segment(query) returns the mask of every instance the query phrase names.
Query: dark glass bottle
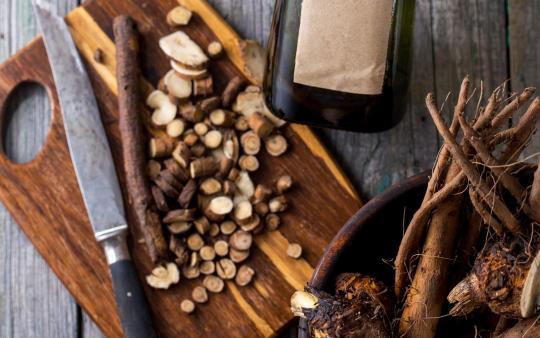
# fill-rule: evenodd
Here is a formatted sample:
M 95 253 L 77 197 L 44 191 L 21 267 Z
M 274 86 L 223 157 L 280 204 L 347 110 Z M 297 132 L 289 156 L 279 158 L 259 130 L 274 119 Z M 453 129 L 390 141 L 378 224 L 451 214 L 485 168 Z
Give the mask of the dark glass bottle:
M 335 6 L 334 1 L 326 1 L 326 5 L 320 0 L 276 0 L 273 22 L 268 44 L 269 50 L 269 58 L 264 84 L 268 104 L 277 116 L 291 122 L 362 132 L 379 132 L 392 128 L 400 121 L 404 113 L 410 73 L 410 56 L 412 42 L 415 0 L 375 0 L 388 1 L 387 6 L 389 13 L 380 13 L 376 10 L 363 14 L 370 16 L 368 21 L 353 23 L 360 26 L 372 21 L 376 27 L 379 20 L 391 19 L 387 27 L 367 37 L 368 41 L 378 41 L 375 45 L 384 46 L 381 63 L 384 75 L 379 67 L 379 77 L 378 90 L 374 93 L 372 88 L 365 93 L 362 89 L 362 79 L 358 67 L 354 68 L 355 61 L 362 63 L 361 54 L 375 44 L 361 46 L 360 53 L 355 54 L 353 65 L 346 63 L 343 67 L 351 73 L 355 73 L 356 78 L 348 79 L 348 73 L 336 76 L 338 83 L 341 78 L 346 79 L 345 87 L 357 86 L 361 89 L 347 90 L 329 89 L 333 86 L 320 85 L 302 84 L 294 80 L 298 65 L 297 53 L 302 52 L 299 48 L 299 31 L 304 35 L 304 30 L 302 14 L 303 3 L 310 1 L 310 5 L 318 3 L 322 6 Z M 353 43 L 363 39 L 360 35 L 371 30 L 368 28 L 353 32 L 341 32 L 335 29 L 336 15 L 339 19 L 342 14 L 349 20 L 355 16 L 342 13 L 333 13 L 334 22 L 323 23 L 324 19 L 315 12 L 309 20 L 318 24 L 310 26 L 325 31 L 324 36 L 326 40 L 333 34 L 339 39 L 349 39 Z M 309 68 L 309 55 L 303 55 L 303 62 Z M 333 69 L 342 70 L 341 65 L 331 64 L 329 72 Z M 388 38 L 375 35 L 382 31 L 388 32 Z M 328 55 L 336 55 L 342 50 L 334 50 Z M 332 73 L 319 77 L 324 82 L 326 78 Z M 333 57 L 327 60 L 328 64 L 335 62 Z M 359 3 L 347 1 L 353 6 Z M 317 64 L 325 66 L 320 59 Z M 304 40 L 303 45 L 311 48 Z M 332 9 L 336 11 L 344 9 Z

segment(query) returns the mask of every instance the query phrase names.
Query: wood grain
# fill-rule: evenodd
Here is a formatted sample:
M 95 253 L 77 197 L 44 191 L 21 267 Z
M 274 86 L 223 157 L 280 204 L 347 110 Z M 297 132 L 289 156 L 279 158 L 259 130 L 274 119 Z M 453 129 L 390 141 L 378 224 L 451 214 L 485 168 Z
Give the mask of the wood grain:
M 537 27 L 537 21 L 540 14 L 540 1 L 515 0 L 508 3 L 510 60 L 511 84 L 513 90 L 519 90 L 528 86 L 533 86 L 540 90 L 540 46 L 532 41 L 540 40 L 540 31 Z M 531 139 L 531 145 L 525 152 L 522 157 L 526 157 L 533 154 L 540 152 L 540 136 L 538 133 Z M 528 160 L 531 162 L 537 163 L 537 157 Z
M 289 308 L 289 297 L 296 288 L 302 288 L 307 281 L 326 244 L 360 205 L 352 187 L 329 157 L 322 145 L 309 129 L 289 127 L 284 131 L 289 140 L 291 151 L 284 157 L 270 161 L 269 156 L 261 156 L 262 167 L 272 167 L 272 171 L 261 171 L 254 176 L 257 181 L 268 183 L 280 174 L 290 173 L 298 187 L 291 192 L 292 209 L 283 217 L 284 225 L 279 231 L 259 237 L 255 242 L 260 249 L 253 253 L 252 264 L 257 267 L 258 280 L 252 287 L 231 289 L 212 298 L 211 305 L 191 316 L 182 315 L 178 310 L 178 304 L 189 295 L 197 281 L 186 281 L 180 286 L 164 292 L 145 288 L 152 307 L 154 320 L 161 335 L 195 337 L 211 333 L 215 336 L 229 336 L 233 332 L 239 336 L 270 336 L 281 330 L 292 318 Z M 0 68 L 1 87 L 0 98 L 6 96 L 15 84 L 26 78 L 42 81 L 48 89 L 53 101 L 53 121 L 50 134 L 42 151 L 27 167 L 14 167 L 0 158 L 0 196 L 15 216 L 18 222 L 60 278 L 91 317 L 108 336 L 119 336 L 120 330 L 112 298 L 108 276 L 101 252 L 92 235 L 69 160 L 56 97 L 42 43 L 39 39 Z M 102 118 L 108 134 L 115 159 L 120 162 L 121 156 L 117 120 L 114 47 L 111 41 L 111 18 L 121 13 L 131 15 L 139 24 L 142 35 L 144 74 L 149 83 L 155 84 L 168 68 L 167 60 L 157 47 L 158 39 L 172 30 L 163 23 L 166 12 L 176 4 L 171 1 L 145 7 L 145 3 L 96 1 L 91 1 L 67 15 L 66 20 L 87 66 L 103 114 Z M 217 90 L 221 90 L 231 77 L 241 74 L 231 61 L 224 57 L 211 67 L 217 82 Z M 186 30 L 198 44 L 205 46 L 216 37 L 200 17 L 196 16 Z M 148 274 L 152 266 L 141 245 L 135 244 L 141 233 L 134 227 L 131 248 L 141 275 Z M 292 260 L 286 256 L 285 250 L 289 241 L 300 243 L 305 249 L 303 259 Z M 55 219 L 61 219 L 56 222 L 56 239 L 52 233 L 42 232 L 37 239 L 37 230 Z M 218 28 L 221 39 L 237 38 L 222 21 Z M 97 47 L 104 51 L 104 64 L 97 64 L 91 56 Z M 207 7 L 199 7 L 199 13 L 205 19 Z M 53 163 L 58 172 L 52 171 Z M 46 206 L 46 213 L 39 206 Z M 39 170 L 40 178 L 34 177 Z
M 2 204 L 0 211 L 0 273 L 3 277 L 0 282 L 0 337 L 76 337 L 78 327 L 77 306 L 75 302 L 9 214 Z M 50 105 L 43 89 L 37 86 L 23 86 L 11 97 L 9 107 L 5 108 L 8 116 L 7 129 L 2 137 L 3 147 L 9 158 L 16 162 L 26 162 L 32 159 L 39 150 L 47 134 L 50 121 Z M 30 1 L 0 1 L 0 60 L 4 60 L 23 46 L 37 34 Z M 53 8 L 62 13 L 66 13 L 79 3 L 72 0 L 53 0 Z
M 438 147 L 438 142 L 423 105 L 424 96 L 427 91 L 435 90 L 441 103 L 449 88 L 457 89 L 457 73 L 452 83 L 436 79 L 435 74 L 444 72 L 447 67 L 453 68 L 463 60 L 462 51 L 471 39 L 462 40 L 463 36 L 471 32 L 471 26 L 460 24 L 466 21 L 468 16 L 485 16 L 484 23 L 474 31 L 484 35 L 497 24 L 497 31 L 509 29 L 509 45 L 497 38 L 497 50 L 504 49 L 510 58 L 496 52 L 497 60 L 486 53 L 472 54 L 475 64 L 484 64 L 484 75 L 494 71 L 500 77 L 493 80 L 494 84 L 508 78 L 512 77 L 512 88 L 516 90 L 526 85 L 539 85 L 540 53 L 538 45 L 531 42 L 537 40 L 540 33 L 535 21 L 539 14 L 539 1 L 517 0 L 507 1 L 509 24 L 505 24 L 505 15 L 499 11 L 500 4 L 485 5 L 487 1 L 461 1 L 461 18 L 447 12 L 447 8 L 431 0 L 417 0 L 413 81 L 403 127 L 399 126 L 387 134 L 362 136 L 351 133 L 335 131 L 318 131 L 326 144 L 365 198 L 371 198 L 389 185 L 409 175 L 430 167 Z M 32 253 L 29 242 L 13 222 L 5 209 L 0 211 L 2 223 L 0 229 L 0 248 L 4 258 L 0 264 L 4 276 L 12 275 L 0 281 L 1 308 L 0 313 L 0 336 L 29 336 L 40 331 L 51 337 L 102 337 L 98 329 L 87 316 L 79 324 L 80 336 L 71 330 L 75 324 L 75 306 L 59 283 L 54 283 L 54 277 L 46 283 L 29 283 L 38 275 L 47 275 L 48 270 L 37 253 Z M 209 0 L 212 4 L 235 29 L 243 37 L 266 42 L 274 0 Z M 0 0 L 0 59 L 5 59 L 33 37 L 35 32 L 29 0 Z M 52 0 L 62 10 L 73 9 L 75 1 L 70 0 Z M 439 23 L 445 16 L 454 16 L 453 23 L 446 25 L 446 29 L 437 29 Z M 40 104 L 28 110 L 43 115 L 45 110 L 44 105 Z M 29 290 L 15 294 L 14 287 L 20 285 L 22 281 L 26 282 L 24 289 Z M 463 73 L 470 73 L 472 62 L 460 68 Z M 444 40 L 451 40 L 452 44 L 444 48 L 444 52 L 435 52 L 445 45 Z M 502 71 L 503 64 L 511 64 L 511 73 Z M 28 140 L 17 134 L 19 144 L 28 144 Z M 35 121 L 38 127 L 46 128 L 45 122 Z M 9 266 L 18 267 L 18 274 L 13 273 Z M 27 96 L 18 92 L 15 97 Z M 73 321 L 68 325 L 64 325 L 65 321 Z M 435 50 L 432 41 L 437 41 Z M 494 3 L 503 3 L 503 1 L 490 1 Z M 539 143 L 538 134 L 534 140 Z M 477 10 L 480 3 L 482 12 Z M 437 64 L 436 72 L 432 64 Z

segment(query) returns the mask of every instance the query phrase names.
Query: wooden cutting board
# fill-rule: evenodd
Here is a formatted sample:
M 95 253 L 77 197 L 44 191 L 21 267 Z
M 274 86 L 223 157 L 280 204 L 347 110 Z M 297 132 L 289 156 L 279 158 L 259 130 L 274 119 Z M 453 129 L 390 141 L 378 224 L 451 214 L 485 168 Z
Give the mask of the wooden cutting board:
M 180 284 L 162 292 L 145 287 L 157 329 L 162 337 L 239 337 L 274 336 L 293 318 L 289 310 L 289 298 L 293 290 L 303 288 L 326 245 L 341 226 L 361 205 L 354 189 L 311 130 L 304 126 L 290 125 L 285 131 L 292 148 L 283 158 L 270 159 L 262 155 L 261 164 L 265 170 L 256 175 L 255 180 L 266 182 L 285 172 L 293 176 L 296 186 L 290 194 L 291 207 L 284 216 L 284 226 L 278 231 L 256 237 L 256 246 L 249 262 L 256 270 L 258 276 L 250 286 L 241 288 L 229 282 L 224 293 L 211 296 L 208 304 L 199 306 L 193 315 L 185 315 L 179 311 L 180 300 L 190 297 L 191 288 L 201 282 L 182 280 Z M 0 112 L 4 121 L 6 99 L 21 82 L 34 81 L 46 87 L 52 106 L 52 121 L 45 144 L 34 160 L 25 164 L 14 164 L 0 153 L 0 198 L 31 241 L 78 302 L 108 337 L 121 337 L 121 331 L 111 288 L 109 275 L 101 249 L 95 241 L 84 207 L 68 152 L 58 100 L 42 39 L 37 38 L 0 67 Z M 169 63 L 158 47 L 158 38 L 172 31 L 165 23 L 166 13 L 178 3 L 172 0 L 161 1 L 91 0 L 68 14 L 66 20 L 87 67 L 98 100 L 118 169 L 121 162 L 120 140 L 118 131 L 115 68 L 115 49 L 112 40 L 112 18 L 120 14 L 128 14 L 137 21 L 142 35 L 143 73 L 147 82 L 154 85 L 169 68 Z M 183 0 L 183 4 L 197 13 L 185 31 L 201 46 L 206 46 L 211 40 L 219 39 L 225 47 L 229 57 L 213 63 L 212 70 L 218 91 L 243 68 L 238 47 L 239 37 L 225 21 L 203 0 Z M 142 237 L 137 229 L 132 229 L 131 250 L 142 278 L 153 268 L 142 245 L 136 240 Z M 302 259 L 292 261 L 285 253 L 288 242 L 300 242 L 305 252 Z M 104 63 L 96 63 L 91 56 L 98 47 L 104 52 Z M 119 169 L 119 177 L 123 182 L 123 173 Z

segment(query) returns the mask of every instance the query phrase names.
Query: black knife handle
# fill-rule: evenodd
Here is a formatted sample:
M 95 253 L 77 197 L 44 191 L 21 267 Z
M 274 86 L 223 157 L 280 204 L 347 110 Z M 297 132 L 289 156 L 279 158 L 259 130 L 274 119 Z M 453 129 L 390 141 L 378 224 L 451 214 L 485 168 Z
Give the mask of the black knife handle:
M 109 266 L 112 277 L 112 283 L 118 310 L 124 332 L 124 337 L 129 338 L 152 338 L 157 336 L 153 328 L 147 302 L 138 278 L 133 262 L 129 258 L 115 262 Z

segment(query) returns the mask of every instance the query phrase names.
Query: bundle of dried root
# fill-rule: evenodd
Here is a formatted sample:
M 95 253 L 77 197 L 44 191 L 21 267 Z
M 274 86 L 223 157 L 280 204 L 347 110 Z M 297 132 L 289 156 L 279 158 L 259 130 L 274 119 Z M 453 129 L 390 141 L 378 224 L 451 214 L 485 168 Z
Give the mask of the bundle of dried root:
M 492 240 L 480 255 L 470 276 L 450 293 L 450 300 L 458 302 L 451 314 L 466 314 L 482 304 L 487 304 L 497 314 L 520 316 L 519 305 L 526 276 L 537 250 L 538 234 L 535 224 L 539 221 L 537 211 L 540 207 L 538 195 L 540 178 L 535 179 L 531 195 L 527 196 L 528 189 L 515 173 L 514 163 L 518 158 L 536 129 L 536 125 L 540 115 L 540 98 L 534 98 L 514 128 L 506 128 L 509 119 L 533 97 L 534 89 L 528 88 L 505 99 L 503 85 L 495 90 L 484 107 L 479 103 L 475 118 L 469 122 L 465 117 L 465 111 L 469 102 L 469 78 L 464 78 L 451 125 L 446 125 L 431 93 L 427 96 L 426 103 L 431 116 L 444 142 L 432 174 L 424 200 L 408 227 L 399 249 L 395 264 L 396 268 L 395 293 L 404 303 L 399 329 L 400 335 L 411 337 L 434 337 L 450 286 L 452 268 L 457 270 L 460 262 L 454 263 L 455 258 L 467 260 L 457 252 L 471 253 L 478 240 L 479 224 L 488 227 Z M 464 232 L 464 241 L 458 235 L 467 219 L 471 222 Z M 409 276 L 411 282 L 404 297 Z M 472 215 L 463 212 L 472 208 Z M 462 136 L 458 142 L 459 130 Z

